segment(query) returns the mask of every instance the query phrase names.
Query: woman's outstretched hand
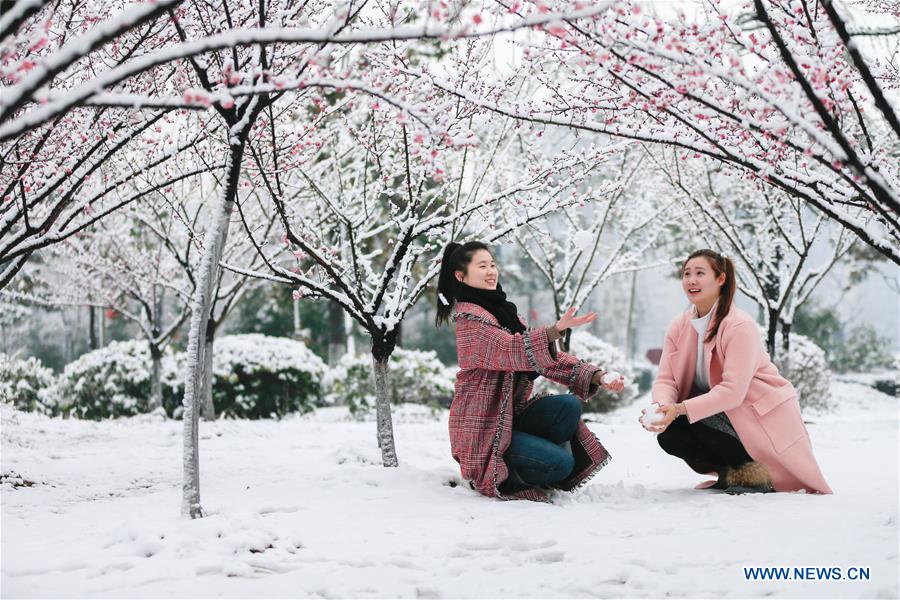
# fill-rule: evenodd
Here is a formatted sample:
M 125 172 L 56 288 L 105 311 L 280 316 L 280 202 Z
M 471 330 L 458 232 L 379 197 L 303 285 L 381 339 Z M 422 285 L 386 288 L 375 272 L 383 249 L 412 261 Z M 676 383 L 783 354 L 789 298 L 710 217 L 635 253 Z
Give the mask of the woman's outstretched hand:
M 584 315 L 575 317 L 576 307 L 571 307 L 566 312 L 557 322 L 555 325 L 556 329 L 561 333 L 570 328 L 585 325 L 595 320 L 598 316 L 596 312 L 590 312 Z

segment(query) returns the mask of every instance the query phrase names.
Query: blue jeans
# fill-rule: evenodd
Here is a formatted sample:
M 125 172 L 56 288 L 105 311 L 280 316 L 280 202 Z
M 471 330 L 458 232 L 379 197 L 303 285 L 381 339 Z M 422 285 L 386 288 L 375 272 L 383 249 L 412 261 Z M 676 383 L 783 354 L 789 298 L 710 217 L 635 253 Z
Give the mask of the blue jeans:
M 544 485 L 564 480 L 573 472 L 574 460 L 570 448 L 559 445 L 571 440 L 574 436 L 580 420 L 582 407 L 581 403 L 574 395 L 564 394 L 545 397 L 537 400 L 520 415 L 515 418 L 513 424 L 512 441 L 504 456 L 505 461 L 519 476 L 526 483 L 532 485 Z

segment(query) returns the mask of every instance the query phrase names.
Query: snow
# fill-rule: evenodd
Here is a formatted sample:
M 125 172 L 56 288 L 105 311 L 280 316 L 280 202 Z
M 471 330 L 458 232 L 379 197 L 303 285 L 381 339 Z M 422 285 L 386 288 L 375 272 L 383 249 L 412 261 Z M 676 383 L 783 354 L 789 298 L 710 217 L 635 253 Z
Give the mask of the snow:
M 616 371 L 611 371 L 604 374 L 601 379 L 602 383 L 608 385 L 623 377 L 622 374 Z
M 2 405 L 2 597 L 540 597 L 898 597 L 898 401 L 856 383 L 836 382 L 832 388 L 837 412 L 805 414 L 819 461 L 835 495 L 780 494 L 733 496 L 692 487 L 704 479 L 659 449 L 653 437 L 635 422 L 648 396 L 608 415 L 589 415 L 589 424 L 612 452 L 614 461 L 577 494 L 556 496 L 552 504 L 495 501 L 480 496 L 461 483 L 447 443 L 447 413 L 405 404 L 394 411 L 400 468 L 382 469 L 372 420 L 359 422 L 338 406 L 279 421 L 222 421 L 200 424 L 201 496 L 207 518 L 192 521 L 179 517 L 182 423 L 150 415 L 100 422 L 53 419 Z M 871 581 L 744 581 L 743 566 L 833 566 L 869 566 Z M 21 480 L 35 482 L 31 487 L 13 487 Z
M 658 405 L 652 403 L 641 410 L 641 422 L 644 427 L 649 427 L 654 424 L 663 421 L 665 417 L 665 413 L 658 412 Z

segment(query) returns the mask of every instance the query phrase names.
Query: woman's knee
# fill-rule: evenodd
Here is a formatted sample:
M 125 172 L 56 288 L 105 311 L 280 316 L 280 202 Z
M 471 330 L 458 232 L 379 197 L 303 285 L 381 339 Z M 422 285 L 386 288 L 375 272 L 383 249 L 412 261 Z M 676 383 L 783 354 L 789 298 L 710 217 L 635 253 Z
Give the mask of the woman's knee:
M 559 447 L 559 452 L 554 452 L 553 456 L 544 458 L 543 472 L 541 478 L 537 483 L 552 483 L 564 480 L 571 474 L 574 468 L 574 458 L 571 452 L 567 448 Z
M 534 485 L 547 484 L 562 480 L 570 475 L 574 467 L 574 460 L 570 449 L 526 433 L 514 431 L 512 444 L 504 457 L 506 461 L 510 466 L 514 467 L 523 480 Z
M 666 452 L 670 454 L 677 454 L 686 444 L 685 432 L 680 427 L 673 427 L 670 425 L 667 429 L 657 435 L 657 441 L 660 447 Z
M 670 449 L 673 442 L 673 436 L 667 428 L 666 430 L 662 432 L 657 435 L 656 440 L 659 445 L 664 451 L 669 452 Z
M 574 458 L 571 452 L 567 449 L 561 448 L 562 452 L 555 462 L 554 468 L 551 472 L 553 478 L 552 481 L 560 481 L 568 477 L 572 472 L 574 468 Z
M 582 413 L 582 403 L 575 395 L 566 394 L 558 396 L 557 402 L 559 406 L 559 420 L 575 424 L 580 420 Z

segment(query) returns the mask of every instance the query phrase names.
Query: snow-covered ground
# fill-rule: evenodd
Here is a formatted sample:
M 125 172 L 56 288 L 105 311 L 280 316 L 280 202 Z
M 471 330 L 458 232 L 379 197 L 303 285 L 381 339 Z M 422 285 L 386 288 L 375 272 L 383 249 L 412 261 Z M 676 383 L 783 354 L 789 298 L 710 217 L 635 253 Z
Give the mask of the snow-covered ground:
M 108 422 L 59 421 L 2 407 L 2 471 L 36 483 L 30 487 L 2 483 L 2 597 L 632 597 L 898 597 L 898 401 L 856 383 L 835 383 L 836 413 L 806 416 L 817 456 L 835 495 L 777 494 L 734 497 L 693 488 L 702 478 L 659 450 L 653 437 L 637 424 L 638 409 L 647 399 L 589 423 L 614 456 L 612 463 L 576 495 L 557 496 L 553 504 L 490 501 L 461 485 L 448 448 L 446 414 L 414 406 L 398 407 L 394 416 L 401 468 L 380 468 L 373 422 L 350 421 L 340 408 L 282 421 L 222 421 L 201 426 L 201 493 L 207 518 L 190 522 L 180 517 L 181 423 L 148 415 Z M 869 581 L 745 581 L 743 567 L 868 567 Z

